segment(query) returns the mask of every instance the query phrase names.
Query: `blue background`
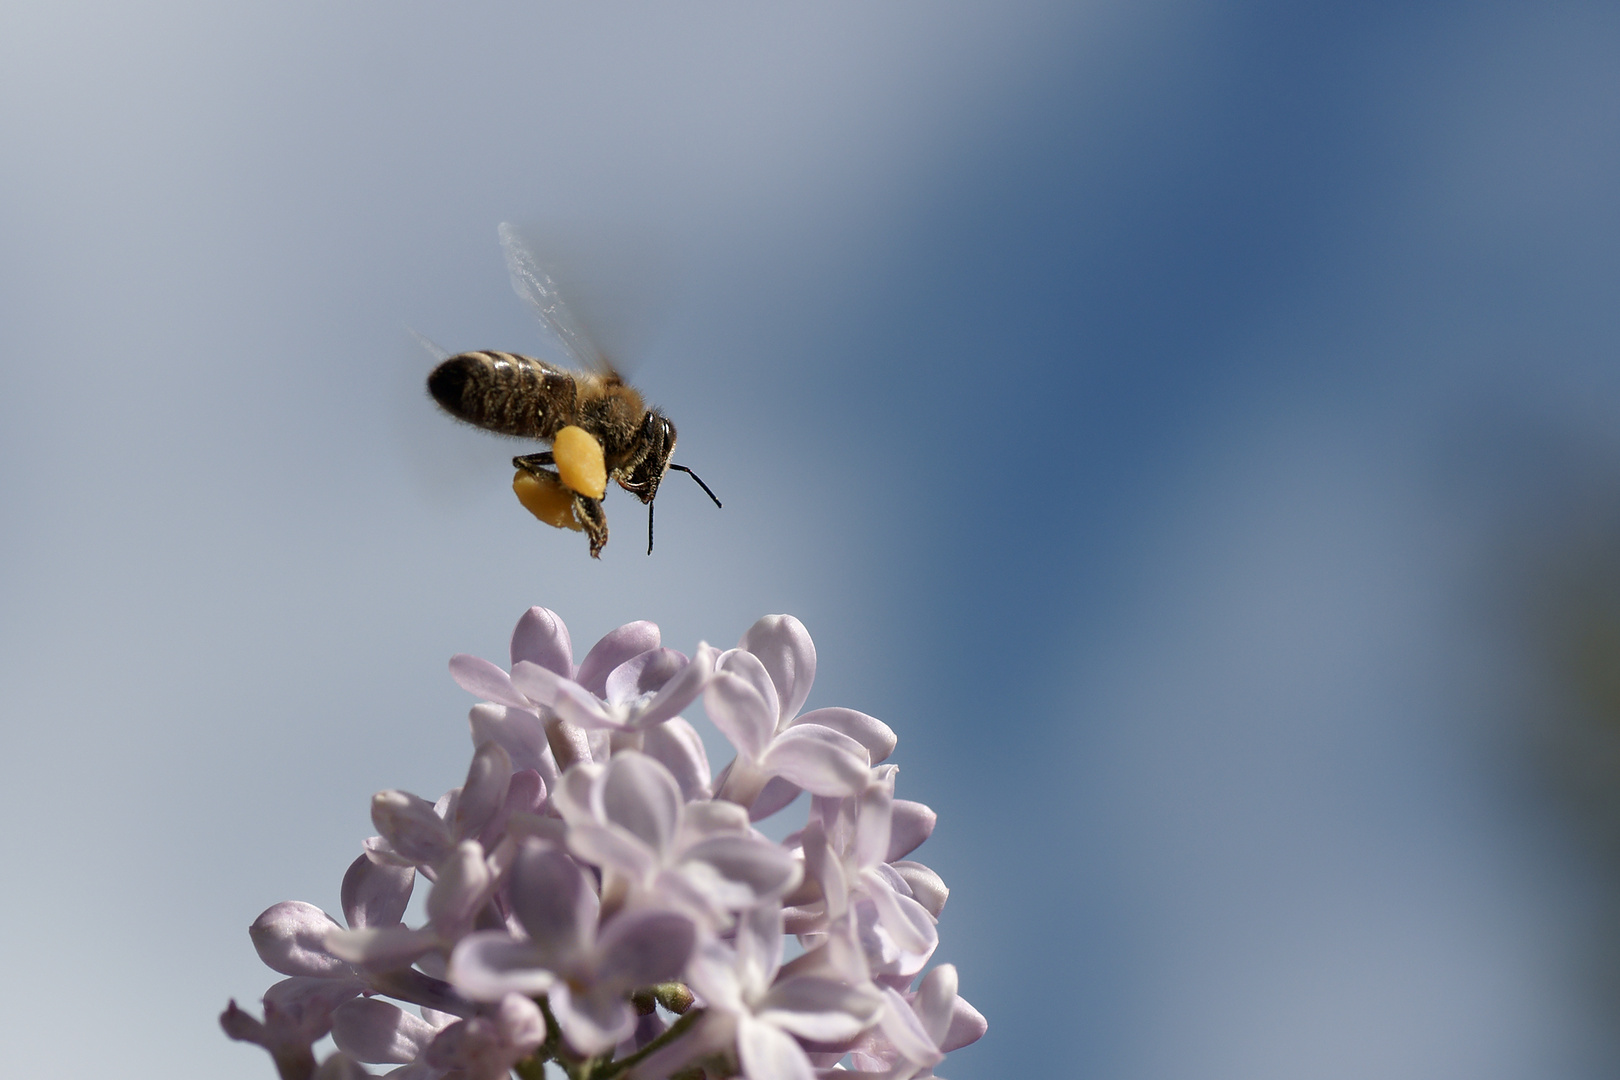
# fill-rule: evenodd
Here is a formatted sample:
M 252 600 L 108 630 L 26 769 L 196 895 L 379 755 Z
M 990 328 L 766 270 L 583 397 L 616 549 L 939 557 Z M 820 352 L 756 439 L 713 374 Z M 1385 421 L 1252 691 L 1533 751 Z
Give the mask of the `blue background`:
M 675 648 L 731 644 L 758 615 L 787 610 L 808 624 L 821 654 L 813 705 L 848 705 L 880 716 L 900 733 L 901 793 L 938 809 L 940 830 L 919 854 L 953 886 L 940 948 L 992 1029 L 943 1067 L 948 1077 L 1594 1077 L 1614 1074 L 1613 866 L 1549 776 L 1535 733 L 1574 707 L 1537 650 L 1542 571 L 1609 551 L 1620 458 L 1620 10 L 1608 4 L 822 4 L 811 10 L 733 5 L 13 3 L 0 12 L 0 770 L 12 824 L 0 833 L 1 1010 L 9 1072 L 33 1076 L 270 1076 L 269 1061 L 218 1033 L 216 1013 L 268 986 L 244 928 L 268 904 L 297 897 L 332 909 L 378 788 L 436 796 L 465 775 L 467 698 L 444 671 L 456 651 L 502 660 L 513 621 L 532 603 L 561 613 L 580 651 L 619 622 L 651 617 Z M 539 527 L 510 496 L 510 445 L 445 421 L 420 390 L 429 360 L 405 325 L 448 347 L 546 351 L 537 325 L 509 288 L 494 231 L 520 222 L 575 280 L 578 304 L 681 429 L 680 453 L 727 502 L 719 513 L 680 476 L 660 496 L 658 551 L 642 553 L 640 505 L 609 496 L 614 541 L 596 565 L 580 537 Z

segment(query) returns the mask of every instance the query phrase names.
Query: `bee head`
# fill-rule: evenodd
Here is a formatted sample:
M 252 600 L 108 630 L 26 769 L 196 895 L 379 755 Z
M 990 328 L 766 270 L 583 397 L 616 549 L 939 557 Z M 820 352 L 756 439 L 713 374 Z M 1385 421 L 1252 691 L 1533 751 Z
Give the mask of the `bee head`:
M 672 422 L 657 409 L 647 411 L 637 438 L 646 447 L 646 452 L 627 478 L 620 485 L 637 496 L 642 502 L 650 504 L 656 496 L 658 488 L 668 468 L 676 442 L 676 430 Z
M 628 477 L 620 480 L 621 486 L 635 494 L 648 508 L 648 555 L 653 551 L 653 503 L 662 479 L 669 469 L 673 469 L 688 473 L 719 508 L 720 501 L 702 480 L 686 466 L 672 463 L 671 459 L 676 442 L 675 426 L 658 410 L 649 410 L 638 433 L 638 437 L 646 451 Z

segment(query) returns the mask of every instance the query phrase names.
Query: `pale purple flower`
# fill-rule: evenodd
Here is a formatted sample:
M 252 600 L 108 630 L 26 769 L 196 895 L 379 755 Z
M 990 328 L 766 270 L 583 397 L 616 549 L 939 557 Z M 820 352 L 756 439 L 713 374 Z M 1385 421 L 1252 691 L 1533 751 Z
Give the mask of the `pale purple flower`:
M 574 672 L 572 645 L 566 626 L 554 612 L 541 607 L 532 607 L 522 616 L 515 627 L 510 646 L 511 663 L 514 667 L 523 662 L 540 665 L 568 679 Z M 484 700 L 496 704 L 538 713 L 541 706 L 525 697 L 513 684 L 507 671 L 488 661 L 466 654 L 458 654 L 450 660 L 450 673 L 460 686 Z M 619 628 L 614 634 L 639 633 L 637 652 L 657 647 L 657 628 L 649 623 L 641 623 Z
M 802 835 L 807 873 L 821 885 L 821 917 L 829 924 L 847 918 L 852 920 L 872 974 L 907 983 L 928 962 L 939 942 L 934 915 L 914 897 L 906 877 L 885 861 L 891 847 L 893 794 L 897 768 L 887 764 L 873 771 L 873 783 L 856 798 L 813 800 L 811 821 Z M 814 932 L 805 934 L 807 942 L 815 941 Z M 922 881 L 934 875 L 914 874 Z
M 254 947 L 267 966 L 289 977 L 273 985 L 263 997 L 265 1021 L 255 1019 L 232 1003 L 220 1021 L 231 1038 L 257 1043 L 270 1052 L 284 1076 L 309 1076 L 315 1068 L 312 1045 L 329 1032 L 335 1011 L 361 994 L 378 992 L 438 1008 L 465 1010 L 470 1006 L 446 984 L 415 970 L 369 970 L 355 965 L 327 948 L 327 935 L 343 931 L 341 925 L 318 907 L 299 901 L 287 901 L 271 906 L 256 919 L 249 931 Z M 363 854 L 350 865 L 342 885 L 341 898 L 348 925 L 363 932 L 400 930 L 415 875 L 414 869 L 378 864 Z M 329 1071 L 342 1071 L 345 1063 L 337 1061 Z
M 514 813 L 538 810 L 546 795 L 546 784 L 532 769 L 516 773 L 507 749 L 493 741 L 486 741 L 476 748 L 464 785 L 445 794 L 435 804 L 407 792 L 393 790 L 380 792 L 373 796 L 371 817 L 380 834 L 365 841 L 366 852 L 378 863 L 416 867 L 432 878 L 439 863 L 450 856 L 460 841 L 480 837 L 491 847 L 500 837 L 500 827 Z
M 428 923 L 419 929 L 400 926 L 347 930 L 329 929 L 323 942 L 333 955 L 371 970 L 393 970 L 416 963 L 432 952 L 446 957 L 459 940 L 473 930 L 476 922 L 485 912 L 515 851 L 515 843 L 505 841 L 487 856 L 478 840 L 462 840 L 439 862 L 438 874 L 427 899 Z
M 688 967 L 689 982 L 706 1006 L 706 1012 L 687 1037 L 648 1059 L 635 1075 L 648 1078 L 664 1074 L 718 1050 L 734 1048 L 743 1076 L 751 1080 L 814 1080 L 814 1066 L 798 1039 L 822 1043 L 855 1037 L 877 1019 L 884 1006 L 884 996 L 871 984 L 853 984 L 812 963 L 795 963 L 804 970 L 782 969 L 783 930 L 780 906 L 773 902 L 755 907 L 739 921 L 733 945 L 712 939 L 701 944 Z
M 536 1002 L 518 993 L 504 995 L 492 1012 L 452 1024 L 439 1033 L 427 1048 L 423 1058 L 429 1067 L 448 1072 L 459 1080 L 504 1080 L 517 1063 L 529 1057 L 546 1038 L 545 1021 Z
M 537 606 L 523 615 L 512 634 L 510 671 L 468 655 L 451 660 L 452 675 L 482 700 L 468 715 L 475 750 L 463 784 L 433 802 L 402 791 L 379 792 L 372 801 L 373 835 L 345 876 L 341 898 L 347 928 L 313 905 L 289 901 L 269 908 L 251 928 L 255 949 L 284 979 L 266 992 L 263 1022 L 232 1005 L 220 1020 L 229 1035 L 269 1049 L 285 1080 L 359 1080 L 366 1064 L 392 1066 L 395 1080 L 500 1080 L 549 1060 L 573 1078 L 600 1072 L 657 1080 L 693 1065 L 750 1080 L 830 1080 L 835 1076 L 925 1080 L 947 1052 L 982 1035 L 984 1018 L 956 994 L 955 968 L 942 964 L 909 989 L 938 946 L 937 922 L 949 892 L 937 873 L 909 857 L 937 826 L 931 808 L 895 797 L 894 732 L 873 717 L 842 707 L 803 712 L 817 668 L 811 637 L 792 616 L 763 617 L 724 654 L 701 643 L 691 658 L 663 646 L 657 626 L 631 622 L 607 634 L 576 667 L 567 628 L 555 614 Z M 679 713 L 698 697 L 737 755 L 716 779 L 696 729 Z M 805 826 L 778 845 L 752 824 L 785 808 L 803 790 L 812 794 Z M 402 922 L 417 875 L 430 882 L 421 926 Z M 317 1067 L 311 1045 L 329 1031 L 340 1050 Z M 792 933 L 806 951 L 784 965 L 784 936 Z
M 258 1045 L 269 1052 L 283 1077 L 311 1076 L 316 1068 L 312 1045 L 329 1032 L 333 1012 L 341 1002 L 359 993 L 331 980 L 305 976 L 290 978 L 272 986 L 263 999 L 264 1020 L 260 1021 L 243 1010 L 232 999 L 220 1017 L 221 1026 L 230 1038 Z
M 393 1074 L 433 1080 L 438 1071 L 424 1064 L 415 1064 L 440 1031 L 458 1019 L 453 1015 L 430 1012 L 424 1017 L 412 1014 L 378 998 L 358 998 L 348 1002 L 337 1010 L 333 1016 L 332 1033 L 337 1047 L 359 1062 L 374 1064 L 413 1065 L 413 1070 L 398 1070 Z
M 564 1037 L 581 1054 L 600 1054 L 628 1036 L 633 1031 L 635 1014 L 626 998 L 632 990 L 679 976 L 696 942 L 696 928 L 690 917 L 673 911 L 647 907 L 626 908 L 600 924 L 600 902 L 584 872 L 565 851 L 538 840 L 528 840 L 519 851 L 510 882 L 510 906 L 527 936 L 517 939 L 503 930 L 478 931 L 464 938 L 452 952 L 449 969 L 450 982 L 473 1000 L 495 1001 L 512 992 L 525 995 L 545 994 Z
M 489 662 L 462 653 L 451 660 L 451 674 L 463 688 L 496 705 L 532 713 L 540 720 L 552 716 L 586 730 L 642 730 L 674 717 L 700 693 L 709 673 L 714 651 L 701 645 L 696 660 L 661 646 L 657 625 L 642 621 L 622 626 L 600 639 L 576 670 L 573 664 L 571 642 L 564 624 L 552 611 L 533 607 L 520 621 L 512 637 L 510 673 Z
M 802 624 L 790 615 L 760 618 L 740 640 L 739 647 L 719 655 L 704 695 L 705 711 L 738 752 L 719 789 L 719 796 L 749 807 L 756 821 L 786 806 L 802 789 L 823 796 L 855 795 L 864 788 L 870 766 L 885 759 L 897 743 L 892 730 L 871 716 L 845 708 L 825 708 L 798 715 L 812 687 L 816 664 L 814 644 Z
M 475 743 L 493 739 L 507 749 L 516 766 L 535 769 L 550 786 L 555 783 L 561 768 L 580 760 L 592 760 L 592 742 L 584 730 L 559 720 L 543 703 L 532 701 L 513 685 L 509 672 L 488 661 L 460 653 L 450 659 L 450 672 L 459 685 L 490 704 L 475 707 L 468 716 Z M 519 620 L 512 635 L 509 651 L 513 668 L 522 663 L 534 664 L 567 679 L 575 673 L 571 639 L 565 624 L 552 610 L 533 606 Z M 658 645 L 658 630 L 652 623 L 635 623 L 620 628 L 600 641 L 581 669 L 592 667 L 592 657 L 601 656 L 596 665 L 606 663 L 611 654 L 618 661 Z M 634 650 L 619 658 L 618 652 L 624 649 Z
M 605 765 L 577 765 L 564 776 L 554 802 L 569 828 L 567 845 L 577 857 L 603 870 L 603 899 L 616 904 L 657 902 L 680 909 L 713 930 L 722 930 L 731 923 L 728 913 L 752 907 L 762 899 L 780 897 L 799 882 L 802 867 L 790 852 L 751 829 L 745 811 L 734 804 L 708 801 L 685 803 L 674 777 L 661 763 L 642 753 L 628 751 L 616 755 Z
M 363 963 L 330 949 L 333 934 L 392 935 L 411 933 L 399 921 L 408 902 L 414 875 L 411 870 L 376 863 L 363 854 L 351 864 L 342 884 L 342 900 L 349 931 L 317 906 L 298 901 L 281 902 L 264 911 L 250 928 L 250 936 L 261 959 L 274 970 L 293 977 L 271 989 L 282 1011 L 305 1010 L 330 999 L 328 1011 L 347 999 L 365 992 L 381 992 L 423 1005 L 449 1011 L 466 1011 L 467 1005 L 446 984 L 405 966 L 406 962 Z
M 933 1069 L 949 1052 L 978 1040 L 988 1029 L 984 1017 L 957 993 L 958 975 L 954 965 L 945 964 L 932 969 L 913 992 L 903 995 L 892 989 L 884 989 L 885 1008 L 878 1022 L 849 1053 L 853 1069 L 826 1069 L 817 1075 L 823 1080 L 936 1080 Z
M 652 648 L 627 658 L 607 672 L 599 684 L 571 679 L 546 667 L 525 661 L 514 664 L 511 676 L 512 684 L 536 704 L 550 709 L 558 718 L 588 731 L 640 732 L 674 718 L 700 694 L 709 679 L 716 651 L 702 643 L 693 659 L 668 648 Z
M 421 1018 L 377 999 L 356 999 L 339 1008 L 333 1018 L 332 1035 L 339 1048 L 358 1062 L 404 1065 L 386 1074 L 396 1080 L 432 1080 L 452 1076 L 460 1080 L 503 1080 L 515 1064 L 532 1054 L 547 1034 L 543 1016 L 534 1001 L 514 993 L 501 999 L 491 1011 L 466 1019 L 426 1010 Z

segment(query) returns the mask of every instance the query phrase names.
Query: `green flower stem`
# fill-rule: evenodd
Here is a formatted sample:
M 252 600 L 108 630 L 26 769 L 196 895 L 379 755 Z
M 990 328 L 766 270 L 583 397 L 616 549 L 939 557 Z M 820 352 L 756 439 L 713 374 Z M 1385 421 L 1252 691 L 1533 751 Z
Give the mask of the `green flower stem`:
M 545 1080 L 545 1063 L 547 1059 L 538 1050 L 535 1055 L 521 1061 L 513 1067 L 520 1080 Z
M 591 1080 L 611 1080 L 623 1074 L 650 1055 L 684 1035 L 704 1013 L 704 1009 L 690 1009 L 682 1015 L 663 1033 L 639 1050 L 619 1061 L 608 1063 L 605 1071 L 591 1074 Z
M 555 1061 L 563 1068 L 571 1080 L 615 1080 L 648 1056 L 682 1036 L 697 1022 L 705 1010 L 688 1008 L 667 1030 L 638 1051 L 618 1061 L 605 1057 L 579 1058 L 567 1049 L 545 995 L 534 998 L 547 1023 L 547 1038 L 534 1054 L 515 1065 L 514 1070 L 521 1080 L 544 1080 L 546 1061 Z M 688 999 L 686 1005 L 690 1005 L 690 991 L 680 987 Z

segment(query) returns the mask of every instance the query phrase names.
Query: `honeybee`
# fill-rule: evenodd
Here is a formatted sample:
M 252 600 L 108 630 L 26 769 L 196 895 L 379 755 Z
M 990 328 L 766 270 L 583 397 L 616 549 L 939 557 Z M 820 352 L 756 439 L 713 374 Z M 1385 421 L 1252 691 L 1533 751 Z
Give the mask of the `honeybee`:
M 608 541 L 608 524 L 601 503 L 610 479 L 649 507 L 649 555 L 653 545 L 653 503 L 665 474 L 672 469 L 689 474 L 719 508 L 721 502 L 693 470 L 670 461 L 677 439 L 674 425 L 658 408 L 648 408 L 637 390 L 625 382 L 568 311 L 555 286 L 510 224 L 501 224 L 499 232 L 515 291 L 531 304 L 580 370 L 571 370 L 537 358 L 499 351 L 474 351 L 444 358 L 428 377 L 427 387 L 434 400 L 455 418 L 496 433 L 552 443 L 552 450 L 514 457 L 514 490 L 525 507 L 546 524 L 585 531 L 595 559 Z

